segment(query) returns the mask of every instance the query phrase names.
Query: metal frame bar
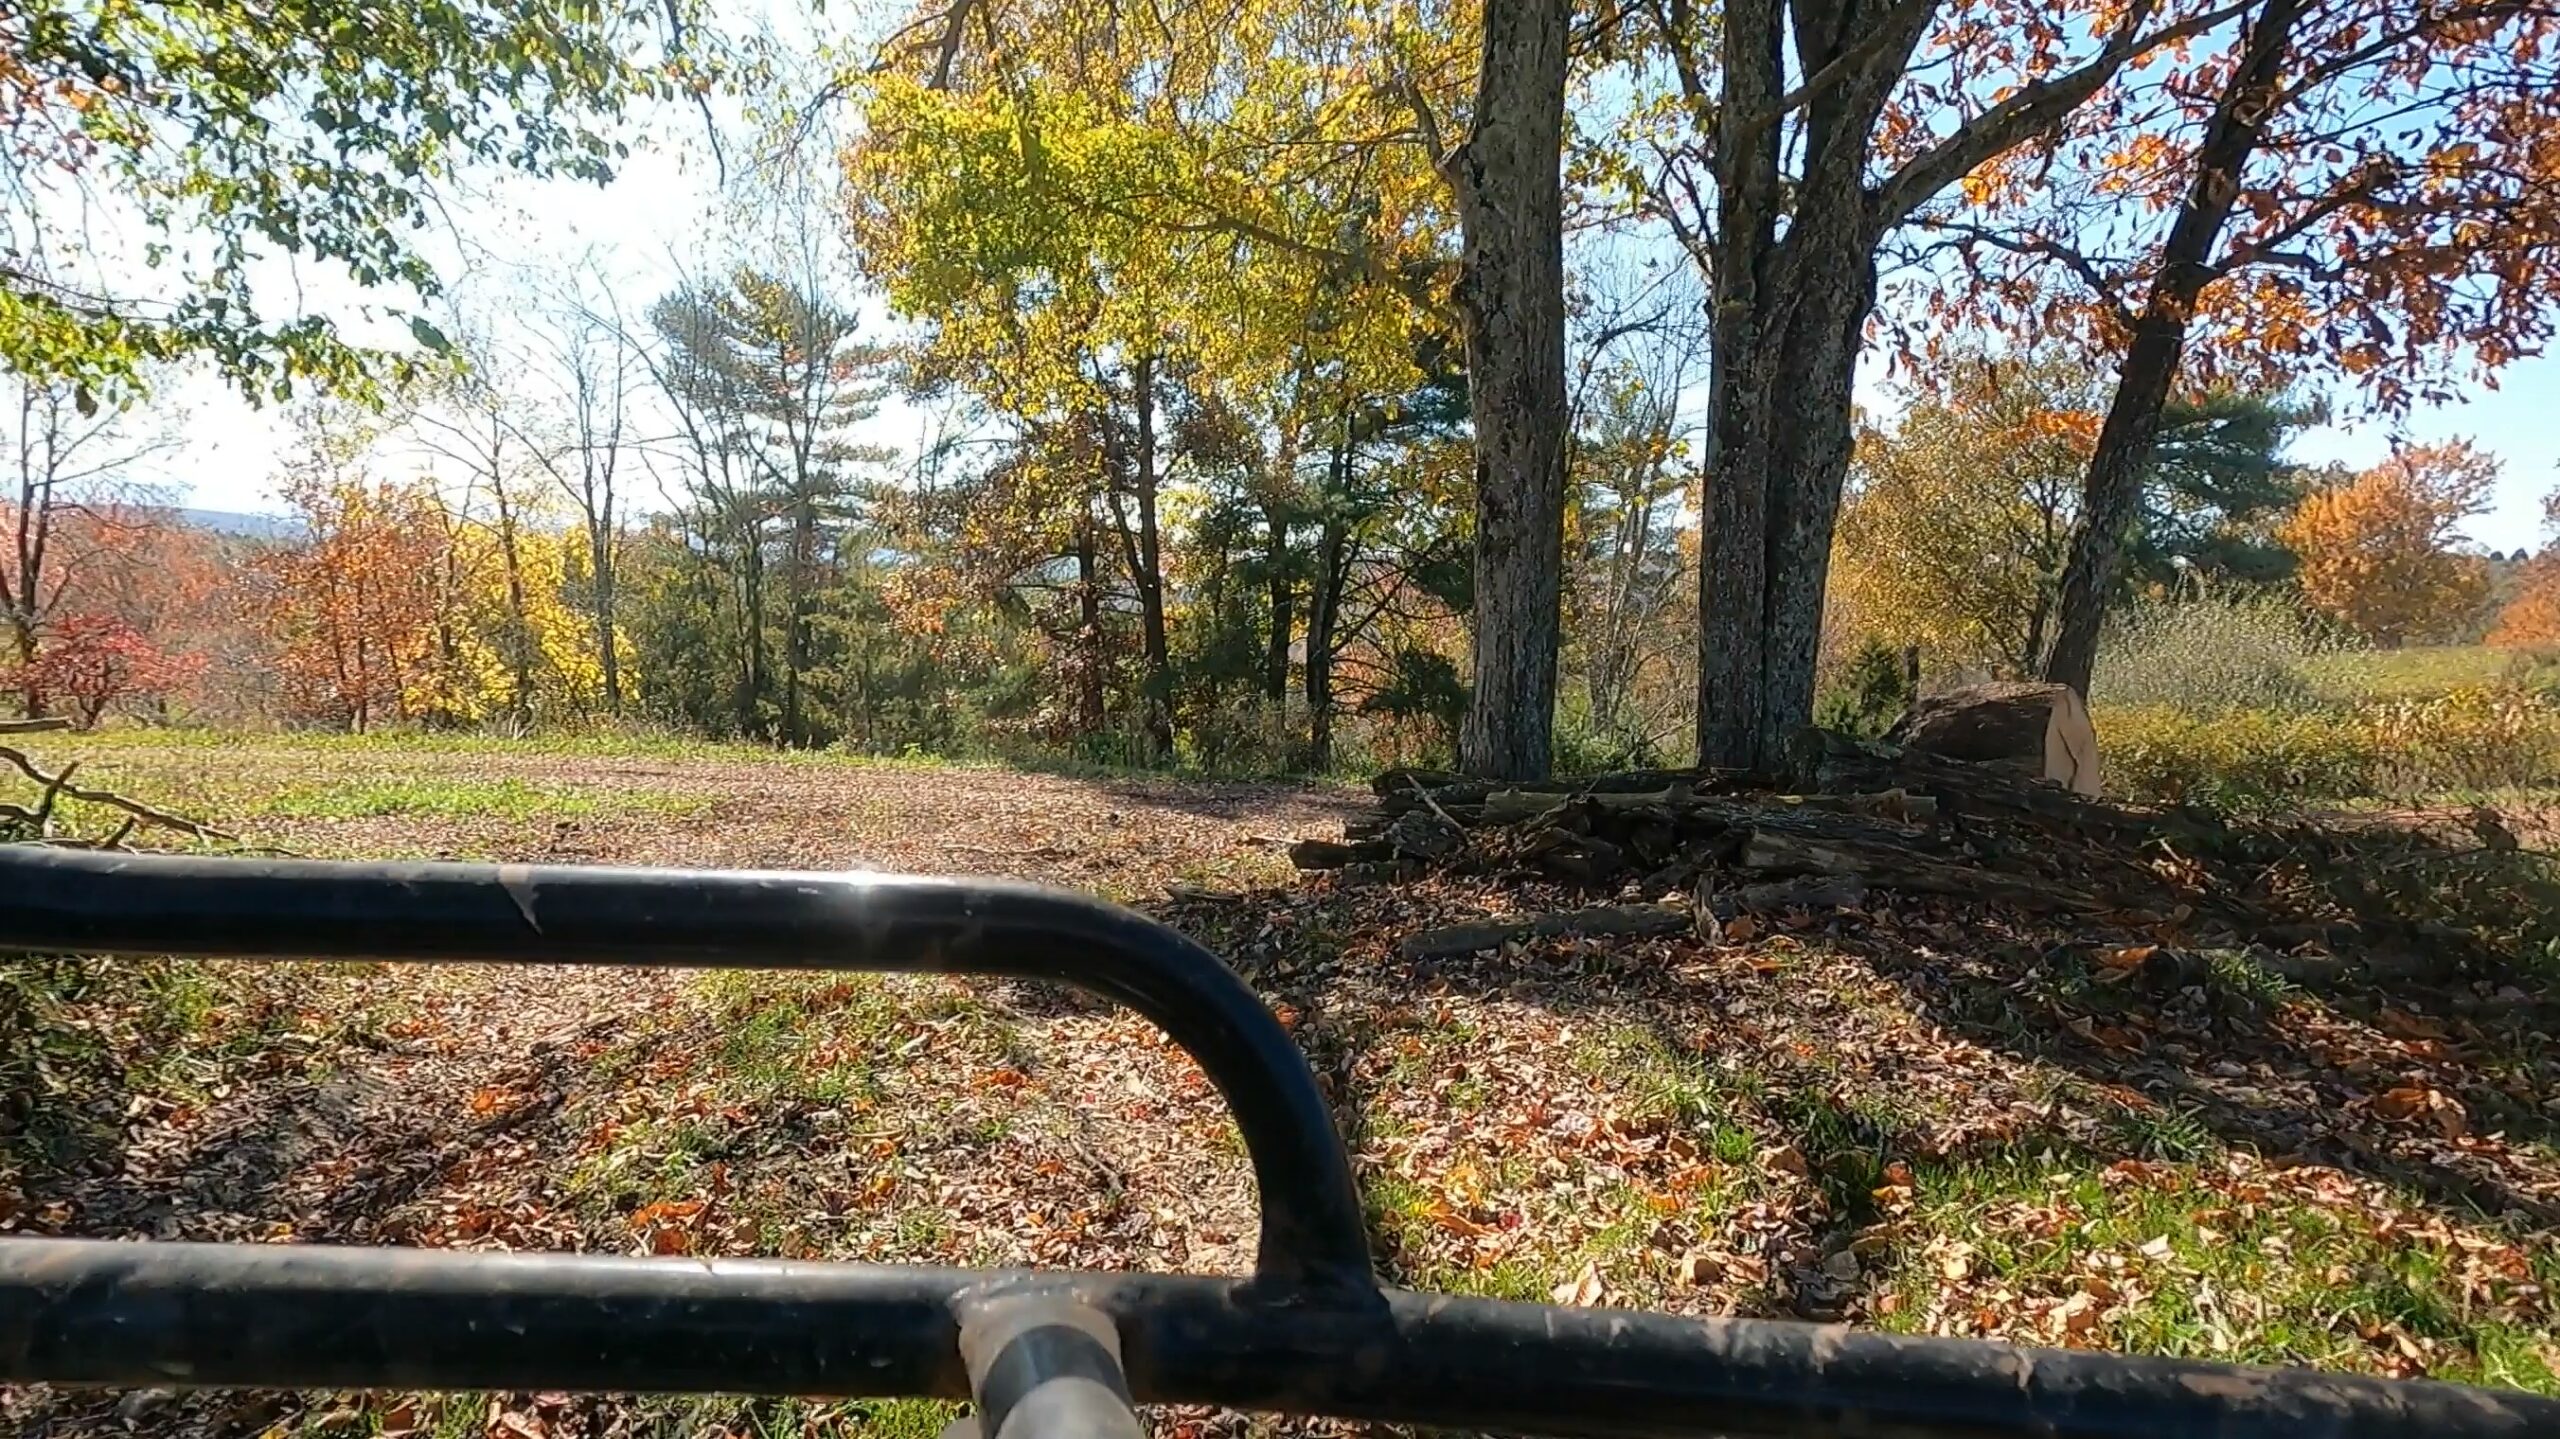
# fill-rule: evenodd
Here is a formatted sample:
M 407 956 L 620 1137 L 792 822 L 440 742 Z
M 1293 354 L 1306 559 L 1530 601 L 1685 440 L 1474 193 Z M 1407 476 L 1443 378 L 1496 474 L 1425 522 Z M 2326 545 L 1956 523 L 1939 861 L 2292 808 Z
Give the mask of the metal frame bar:
M 966 1398 L 972 1388 L 961 1346 L 969 1322 L 1018 1298 L 1108 1318 L 1135 1399 L 1502 1430 L 1587 1435 L 2560 1435 L 2560 1403 L 2502 1391 L 1894 1336 L 1783 1321 L 1703 1320 L 1421 1295 L 1374 1285 L 1347 1161 L 1305 1063 L 1249 990 L 1204 950 L 1134 915 L 1090 900 L 1017 886 L 865 876 L 216 861 L 0 848 L 0 948 L 105 953 L 932 970 L 1065 980 L 1133 1005 L 1196 1055 L 1236 1109 L 1265 1204 L 1261 1261 L 1253 1278 L 990 1272 L 866 1265 L 276 1246 L 0 1239 L 0 1380 L 277 1387 L 649 1391 Z

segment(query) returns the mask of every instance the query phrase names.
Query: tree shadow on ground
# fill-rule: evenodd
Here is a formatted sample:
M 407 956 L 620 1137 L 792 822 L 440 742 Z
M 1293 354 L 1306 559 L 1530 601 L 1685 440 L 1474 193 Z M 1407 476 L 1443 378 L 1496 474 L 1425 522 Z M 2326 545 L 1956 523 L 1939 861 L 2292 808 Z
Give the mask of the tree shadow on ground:
M 2037 1140 L 2111 1160 L 2189 1149 L 2198 1134 L 2282 1165 L 2310 1162 L 2384 1184 L 2458 1222 L 2487 1216 L 2541 1228 L 2560 1224 L 2560 1124 L 2544 1102 L 2560 1090 L 2560 1005 L 2507 971 L 2377 981 L 2348 963 L 2307 981 L 2254 965 L 2248 954 L 2156 953 L 2131 965 L 2108 962 L 2130 952 L 1969 923 L 1975 912 L 1838 915 L 1715 949 L 1694 941 L 1547 941 L 1451 961 L 1404 961 L 1392 941 L 1432 921 L 1478 917 L 1393 889 L 1273 898 L 1238 924 L 1188 920 L 1211 946 L 1240 945 L 1277 910 L 1301 931 L 1336 941 L 1251 965 L 1267 994 L 1309 1015 L 1299 1031 L 1354 1142 L 1376 1094 L 1352 1087 L 1353 1057 L 1379 1037 L 1368 1016 L 1445 992 L 1531 1005 L 1571 1024 L 1638 1030 L 1665 1055 L 1751 1074 L 1759 1118 L 1801 1151 L 1842 1214 L 1854 1222 L 1891 1159 Z M 2053 1087 L 2069 1088 L 2098 1119 L 2065 1133 L 2049 1120 Z

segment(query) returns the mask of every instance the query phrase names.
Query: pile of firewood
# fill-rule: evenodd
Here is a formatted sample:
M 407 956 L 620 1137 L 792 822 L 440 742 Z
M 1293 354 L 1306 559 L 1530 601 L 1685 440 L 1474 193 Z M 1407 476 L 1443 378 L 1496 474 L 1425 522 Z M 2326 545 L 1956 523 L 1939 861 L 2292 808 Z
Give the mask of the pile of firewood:
M 1376 811 L 1348 822 L 1342 839 L 1304 839 L 1290 848 L 1293 863 L 1352 884 L 1394 883 L 1447 873 L 1485 876 L 1620 901 L 1429 931 L 1405 941 L 1411 957 L 1479 951 L 1531 936 L 1700 934 L 1712 940 L 1743 915 L 1858 910 L 1875 893 L 1998 905 L 2043 916 L 2065 928 L 2195 928 L 2233 942 L 2292 948 L 2346 941 L 2363 948 L 2460 950 L 2470 939 L 2415 915 L 2357 872 L 2376 844 L 2424 858 L 2452 853 L 2442 836 L 2366 833 L 2354 841 L 2318 826 L 2244 825 L 2199 812 L 2138 809 L 2089 798 L 2008 770 L 1808 730 L 1785 783 L 1738 772 L 1696 769 L 1639 771 L 1542 782 L 1489 782 L 1432 770 L 1394 769 L 1375 778 Z

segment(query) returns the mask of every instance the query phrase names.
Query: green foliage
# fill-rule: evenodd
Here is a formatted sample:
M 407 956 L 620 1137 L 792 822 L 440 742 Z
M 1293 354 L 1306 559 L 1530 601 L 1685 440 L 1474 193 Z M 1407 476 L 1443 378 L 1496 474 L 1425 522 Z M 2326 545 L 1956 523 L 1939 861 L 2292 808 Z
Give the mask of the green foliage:
M 610 124 L 632 100 L 707 84 L 706 56 L 653 55 L 650 42 L 699 18 L 692 0 L 607 0 L 571 5 L 475 0 L 355 7 L 315 0 L 166 0 L 144 4 L 32 0 L 0 21 L 0 114 L 10 115 L 11 176 L 0 219 L 15 242 L 0 272 L 0 366 L 90 393 L 135 388 L 149 363 L 202 356 L 252 398 L 288 398 L 299 384 L 361 389 L 379 373 L 379 358 L 357 349 L 327 316 L 265 314 L 250 275 L 262 253 L 334 262 L 360 284 L 436 295 L 437 276 L 410 239 L 434 217 L 432 185 L 476 164 L 601 182 L 627 151 Z M 145 223 L 147 264 L 178 271 L 171 283 L 127 293 L 105 261 L 91 262 L 82 235 L 54 232 L 55 215 L 76 212 L 103 177 Z M 431 324 L 413 319 L 411 332 L 430 359 L 448 348 Z
M 2282 581 L 2294 571 L 2293 555 L 2273 538 L 2273 528 L 2300 500 L 2307 489 L 2303 469 L 2283 460 L 2285 446 L 2294 431 L 2326 420 L 2323 406 L 2292 403 L 2283 396 L 2221 389 L 2199 396 L 2180 396 L 2164 406 L 2152 468 L 2144 485 L 2141 523 L 2127 545 L 2126 581 L 2172 593 L 2199 579 L 2257 585 Z
M 1386 675 L 1359 705 L 1361 713 L 1424 727 L 1434 739 L 1453 749 L 1457 731 L 1469 701 L 1469 688 L 1460 675 L 1456 663 L 1440 652 L 1417 646 L 1403 646 L 1386 656 Z
M 1901 650 L 1872 636 L 1864 641 L 1842 670 L 1838 679 L 1817 701 L 1815 720 L 1822 728 L 1867 738 L 1881 736 L 1909 707 L 1915 696 Z
M 2484 645 L 2448 645 L 2444 646 L 2410 646 L 2389 650 L 2358 647 L 2328 649 L 2309 658 L 2303 666 L 2305 676 L 2322 700 L 2334 704 L 2352 704 L 2373 700 L 2434 697 L 2461 688 L 2512 686 L 2528 690 L 2541 688 L 2534 660 Z

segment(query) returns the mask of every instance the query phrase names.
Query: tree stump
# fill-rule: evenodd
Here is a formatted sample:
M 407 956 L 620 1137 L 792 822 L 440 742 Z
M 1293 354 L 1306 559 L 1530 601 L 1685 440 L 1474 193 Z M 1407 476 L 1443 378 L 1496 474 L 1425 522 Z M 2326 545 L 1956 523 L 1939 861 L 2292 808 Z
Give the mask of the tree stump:
M 1886 737 L 1907 750 L 1996 767 L 2055 783 L 2084 796 L 2097 796 L 2101 784 L 2095 732 L 2085 705 L 2067 685 L 1995 681 L 1918 699 Z

